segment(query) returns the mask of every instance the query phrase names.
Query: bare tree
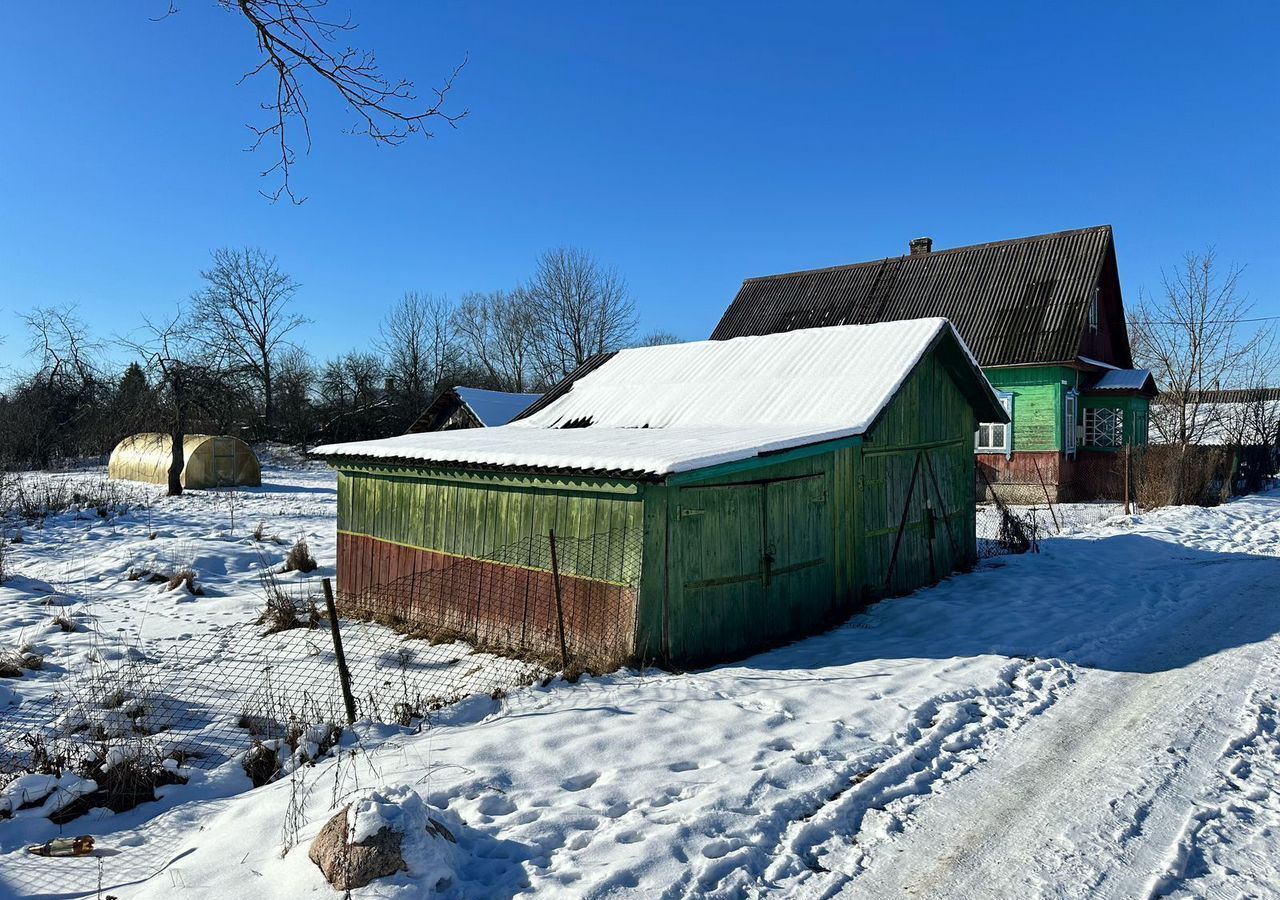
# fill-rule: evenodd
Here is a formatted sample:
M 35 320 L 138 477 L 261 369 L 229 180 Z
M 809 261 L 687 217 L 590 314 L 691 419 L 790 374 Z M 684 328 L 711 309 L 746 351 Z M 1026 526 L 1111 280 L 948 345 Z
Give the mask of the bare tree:
M 275 385 L 277 396 L 277 415 L 283 438 L 305 449 L 315 423 L 313 395 L 317 382 L 317 371 L 309 354 L 301 347 L 289 347 L 275 363 Z
M 214 251 L 212 267 L 200 274 L 206 285 L 193 296 L 192 327 L 204 345 L 215 353 L 226 352 L 230 359 L 252 372 L 261 392 L 264 429 L 269 436 L 274 423 L 273 363 L 282 350 L 288 346 L 289 335 L 308 321 L 304 317 L 291 311 L 290 306 L 299 285 L 280 269 L 276 259 L 255 248 L 234 249 L 225 248 Z
M 532 386 L 531 368 L 535 339 L 535 316 L 528 293 L 518 288 L 514 291 L 499 290 L 486 293 L 473 292 L 464 296 L 453 316 L 454 328 L 469 359 L 483 371 L 494 388 L 522 393 Z
M 50 464 L 55 457 L 80 455 L 85 452 L 101 452 L 110 424 L 105 414 L 109 387 L 103 375 L 100 361 L 103 350 L 101 343 L 92 338 L 86 325 L 76 314 L 74 307 L 39 307 L 23 317 L 30 335 L 29 355 L 37 365 L 29 379 L 17 386 L 13 398 L 22 400 L 18 407 L 8 411 L 9 425 L 24 433 L 12 435 L 13 448 L 20 446 L 32 462 L 42 466 Z
M 545 251 L 539 258 L 534 276 L 526 287 L 538 340 L 535 344 L 535 354 L 544 382 L 553 383 L 594 355 L 620 348 L 630 340 L 637 323 L 635 308 L 625 281 L 615 269 L 602 266 L 592 255 L 582 249 L 562 247 Z
M 1163 273 L 1162 295 L 1158 299 L 1142 294 L 1130 315 L 1129 328 L 1136 364 L 1151 369 L 1162 392 L 1152 410 L 1151 425 L 1164 443 L 1186 446 L 1202 442 L 1222 426 L 1220 409 L 1204 400 L 1206 391 L 1255 386 L 1247 382 L 1274 375 L 1274 364 L 1270 352 L 1272 329 L 1254 327 L 1246 321 L 1254 305 L 1238 292 L 1242 267 L 1234 264 L 1222 269 L 1211 246 L 1204 253 L 1188 252 L 1179 267 L 1171 273 Z
M 100 374 L 98 359 L 102 351 L 101 343 L 90 338 L 87 328 L 72 306 L 38 307 L 23 318 L 31 335 L 30 353 L 39 359 L 39 373 L 50 383 L 71 381 L 86 384 L 96 382 Z
M 350 352 L 338 358 L 327 361 L 321 369 L 317 384 L 318 413 L 324 418 L 320 427 L 327 440 L 335 441 L 383 437 L 389 404 L 383 381 L 384 369 L 378 356 L 372 353 Z
M 649 332 L 642 336 L 634 345 L 638 347 L 650 347 L 668 345 L 683 343 L 685 341 L 674 333 L 666 330 L 658 329 Z
M 165 421 L 171 453 L 168 475 L 168 495 L 175 496 L 183 494 L 181 475 L 185 464 L 184 441 L 194 417 L 216 410 L 233 391 L 235 378 L 242 373 L 233 366 L 224 347 L 220 353 L 211 353 L 207 347 L 192 339 L 192 329 L 187 316 L 180 308 L 171 318 L 157 322 L 146 319 L 138 337 L 122 341 L 141 357 L 142 368 L 149 371 L 161 395 L 161 413 Z
M 377 348 L 383 356 L 385 376 L 391 380 L 395 394 L 416 416 L 449 373 L 457 369 L 458 349 L 452 326 L 452 308 L 446 299 L 408 291 L 389 311 L 381 324 Z

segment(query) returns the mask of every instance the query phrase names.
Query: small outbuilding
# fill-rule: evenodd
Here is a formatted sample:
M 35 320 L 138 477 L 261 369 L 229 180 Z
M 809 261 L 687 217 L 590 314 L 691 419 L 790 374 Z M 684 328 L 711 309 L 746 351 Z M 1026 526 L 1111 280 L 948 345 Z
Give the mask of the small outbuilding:
M 567 644 L 607 650 L 611 658 L 686 664 L 729 659 L 825 627 L 879 596 L 909 591 L 971 564 L 976 557 L 973 441 L 977 423 L 1008 419 L 978 364 L 947 320 L 933 318 L 794 331 L 764 336 L 622 350 L 559 388 L 527 416 L 501 428 L 407 435 L 382 440 L 325 446 L 314 451 L 338 470 L 338 584 L 343 597 L 395 604 L 393 617 L 521 652 L 555 650 L 559 617 Z M 562 554 L 555 572 L 542 551 L 552 530 L 576 551 Z
M 464 429 L 504 426 L 514 420 L 540 398 L 541 394 L 507 392 L 460 386 L 443 389 L 422 414 L 407 430 L 407 434 Z
M 187 434 L 183 441 L 184 465 L 180 480 L 185 489 L 199 489 L 236 486 L 257 486 L 261 484 L 260 465 L 252 449 L 243 441 L 235 437 L 198 434 Z M 118 443 L 111 454 L 108 467 L 109 478 L 163 484 L 167 484 L 173 444 L 171 436 L 164 433 L 142 433 L 127 437 Z

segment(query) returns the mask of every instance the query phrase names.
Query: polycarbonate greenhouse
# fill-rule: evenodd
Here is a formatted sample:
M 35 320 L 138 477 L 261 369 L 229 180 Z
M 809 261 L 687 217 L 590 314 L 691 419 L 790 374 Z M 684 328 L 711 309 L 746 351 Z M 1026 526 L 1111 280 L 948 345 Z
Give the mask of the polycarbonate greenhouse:
M 183 440 L 184 465 L 180 480 L 184 488 L 197 489 L 238 486 L 257 486 L 262 483 L 259 463 L 252 449 L 243 441 L 235 437 L 198 434 L 187 434 Z M 110 478 L 161 484 L 167 484 L 173 445 L 170 435 L 162 433 L 142 433 L 127 437 L 118 443 L 110 457 L 108 472 Z

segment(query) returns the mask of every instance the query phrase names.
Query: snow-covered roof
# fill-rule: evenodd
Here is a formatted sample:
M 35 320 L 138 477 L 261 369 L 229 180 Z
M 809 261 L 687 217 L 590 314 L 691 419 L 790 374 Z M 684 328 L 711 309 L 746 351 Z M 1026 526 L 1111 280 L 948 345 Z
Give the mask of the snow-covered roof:
M 327 445 L 313 451 L 322 456 L 578 471 L 599 471 L 660 476 L 866 432 L 937 338 L 950 333 L 958 346 L 965 347 L 945 318 L 926 319 L 801 330 L 777 334 L 623 350 L 573 384 L 572 389 L 529 417 L 498 428 L 410 434 L 381 440 Z M 976 379 L 983 379 L 970 353 L 967 357 Z
M 1147 389 L 1149 385 L 1154 390 L 1154 381 L 1151 371 L 1144 369 L 1122 369 L 1110 368 L 1088 389 L 1092 390 L 1139 391 Z
M 536 393 L 513 393 L 460 386 L 453 389 L 481 423 L 487 427 L 495 427 L 507 424 L 542 396 Z

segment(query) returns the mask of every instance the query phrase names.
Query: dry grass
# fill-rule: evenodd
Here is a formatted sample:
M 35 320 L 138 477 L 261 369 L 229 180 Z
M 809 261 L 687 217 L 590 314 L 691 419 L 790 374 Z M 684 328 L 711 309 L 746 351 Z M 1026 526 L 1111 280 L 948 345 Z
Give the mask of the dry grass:
M 194 596 L 204 596 L 204 591 L 196 582 L 197 575 L 194 570 L 189 567 L 185 567 L 169 575 L 166 584 L 165 591 L 172 591 L 185 588 L 188 593 Z
M 306 540 L 300 538 L 289 551 L 284 564 L 284 572 L 296 571 L 309 574 L 317 568 L 318 564 L 310 552 Z
M 291 590 L 278 582 L 269 568 L 263 567 L 260 581 L 264 596 L 264 607 L 255 624 L 266 626 L 265 635 L 273 634 L 297 628 L 314 628 L 322 619 L 319 610 L 317 597 L 303 585 L 296 586 Z

